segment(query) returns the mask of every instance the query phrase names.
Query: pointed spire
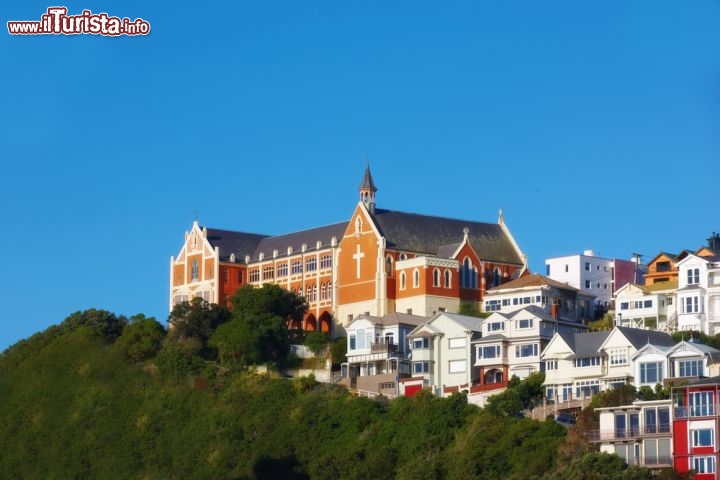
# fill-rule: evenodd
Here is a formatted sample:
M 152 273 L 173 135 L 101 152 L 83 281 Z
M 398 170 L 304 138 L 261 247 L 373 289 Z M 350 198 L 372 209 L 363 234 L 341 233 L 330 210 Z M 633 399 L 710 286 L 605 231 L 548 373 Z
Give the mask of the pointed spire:
M 378 191 L 373 181 L 372 176 L 370 170 L 369 163 L 364 172 L 363 178 L 359 187 L 360 191 L 366 189 L 374 192 Z
M 360 199 L 365 205 L 371 213 L 374 213 L 375 207 L 375 194 L 377 190 L 372 178 L 369 165 L 368 163 L 364 172 L 363 178 L 359 187 Z

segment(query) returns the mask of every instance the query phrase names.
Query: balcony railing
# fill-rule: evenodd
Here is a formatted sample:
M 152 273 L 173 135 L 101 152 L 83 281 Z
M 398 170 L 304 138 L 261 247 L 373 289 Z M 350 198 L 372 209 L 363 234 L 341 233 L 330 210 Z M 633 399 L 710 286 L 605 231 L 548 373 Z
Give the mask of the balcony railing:
M 716 404 L 709 404 L 705 405 L 699 405 L 687 407 L 674 407 L 674 419 L 683 419 L 699 417 L 712 417 L 717 416 L 718 409 L 720 405 Z
M 668 466 L 673 466 L 673 461 L 672 456 L 647 455 L 643 458 L 631 458 L 625 459 L 627 464 L 630 466 L 657 467 Z
M 398 345 L 390 343 L 371 343 L 371 353 L 398 353 Z
M 599 430 L 592 430 L 587 433 L 587 438 L 592 442 L 604 442 L 619 441 L 659 436 L 671 436 L 671 424 L 659 424 L 657 425 L 650 425 L 642 427 L 636 427 L 621 429 Z

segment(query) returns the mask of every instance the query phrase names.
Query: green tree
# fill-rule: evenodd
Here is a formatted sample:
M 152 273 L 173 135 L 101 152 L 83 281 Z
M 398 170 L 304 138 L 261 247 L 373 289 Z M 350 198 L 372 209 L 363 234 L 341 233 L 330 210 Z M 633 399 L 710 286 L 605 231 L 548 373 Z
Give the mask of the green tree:
M 205 346 L 208 340 L 218 326 L 226 322 L 230 319 L 231 315 L 227 308 L 216 304 L 212 304 L 199 297 L 195 297 L 190 301 L 182 302 L 176 305 L 172 310 L 169 316 L 168 321 L 170 328 L 168 334 L 169 339 L 174 340 L 182 340 L 190 338 L 195 338 L 199 340 L 201 345 Z
M 333 340 L 330 347 L 331 356 L 333 365 L 339 365 L 347 361 L 347 339 L 344 337 L 340 337 Z
M 330 344 L 331 340 L 328 334 L 321 332 L 317 331 L 313 331 L 308 333 L 305 339 L 304 344 L 315 356 L 319 356 L 326 352 Z
M 496 416 L 503 417 L 516 417 L 523 416 L 525 412 L 532 410 L 542 399 L 544 391 L 543 384 L 545 377 L 544 372 L 537 372 L 530 375 L 525 379 L 521 380 L 514 375 L 508 383 L 508 388 L 501 393 L 491 396 L 488 400 L 486 408 L 488 412 Z
M 482 312 L 476 304 L 468 302 L 461 302 L 458 309 L 458 314 L 467 316 L 471 316 L 483 318 L 487 318 L 492 312 Z
M 307 309 L 303 298 L 274 284 L 265 284 L 259 288 L 255 288 L 249 285 L 237 290 L 231 298 L 232 311 L 234 318 L 241 318 L 247 315 L 270 313 L 287 321 L 301 322 Z
M 63 333 L 69 333 L 74 331 L 81 327 L 87 327 L 99 333 L 107 342 L 111 343 L 115 341 L 121 334 L 128 321 L 124 316 L 120 316 L 108 311 L 91 308 L 84 311 L 78 311 L 70 315 L 60 324 L 60 328 Z
M 118 348 L 125 358 L 134 363 L 137 363 L 154 357 L 161 349 L 166 332 L 162 325 L 153 318 L 146 318 L 144 316 L 136 316 L 131 318 L 131 323 L 125 327 L 122 333 L 115 343 L 115 347 Z

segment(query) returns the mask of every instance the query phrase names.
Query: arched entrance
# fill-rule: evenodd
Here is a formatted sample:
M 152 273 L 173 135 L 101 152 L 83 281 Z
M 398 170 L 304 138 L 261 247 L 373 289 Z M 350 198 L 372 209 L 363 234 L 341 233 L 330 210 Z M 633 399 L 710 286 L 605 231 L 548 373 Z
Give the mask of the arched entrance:
M 324 312 L 323 312 L 319 318 L 319 327 L 321 332 L 330 334 L 331 330 L 331 322 L 332 320 L 330 314 L 326 311 Z
M 316 331 L 317 327 L 317 322 L 315 316 L 312 314 L 308 314 L 305 320 L 305 331 Z

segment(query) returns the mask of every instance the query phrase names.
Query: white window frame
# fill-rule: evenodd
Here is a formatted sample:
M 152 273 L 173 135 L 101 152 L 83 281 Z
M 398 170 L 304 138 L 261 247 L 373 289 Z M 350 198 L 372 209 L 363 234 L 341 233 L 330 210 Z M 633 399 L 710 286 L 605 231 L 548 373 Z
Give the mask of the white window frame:
M 452 360 L 448 361 L 448 373 L 451 374 L 466 373 L 466 360 L 464 359 L 462 360 Z

